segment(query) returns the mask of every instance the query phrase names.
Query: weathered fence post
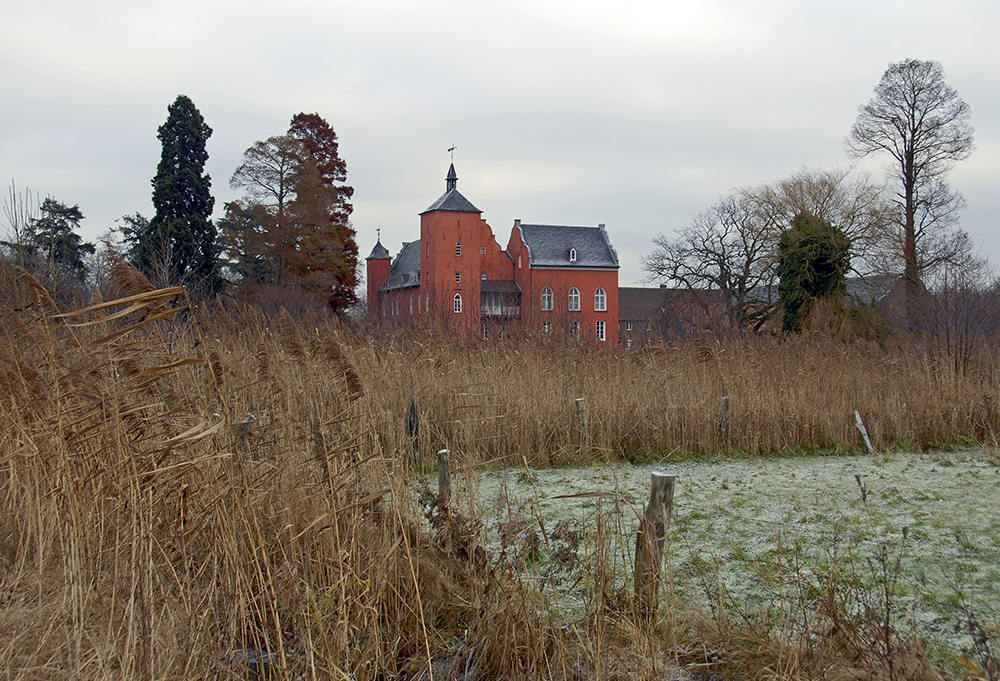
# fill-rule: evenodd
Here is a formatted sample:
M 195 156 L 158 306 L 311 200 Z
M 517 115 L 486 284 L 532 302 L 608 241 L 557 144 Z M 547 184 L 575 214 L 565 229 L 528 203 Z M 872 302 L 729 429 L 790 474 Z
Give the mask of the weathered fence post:
M 578 398 L 575 400 L 578 423 L 579 435 L 579 444 L 582 448 L 587 446 L 587 420 L 585 398 Z
M 855 411 L 856 426 L 861 434 L 863 442 L 869 454 L 874 457 L 875 451 L 861 416 L 858 410 Z
M 411 449 L 410 460 L 412 465 L 417 465 L 420 459 L 419 452 L 419 418 L 415 399 L 411 398 L 407 412 L 407 418 L 406 422 L 407 434 L 411 444 Z
M 446 449 L 438 450 L 437 456 L 438 468 L 438 495 L 444 508 L 448 506 L 450 499 L 451 487 L 450 464 L 450 450 Z
M 728 447 L 729 443 L 730 427 L 730 402 L 729 397 L 725 396 L 721 400 L 719 428 L 719 445 L 723 448 Z
M 655 616 L 657 608 L 657 598 L 664 546 L 669 526 L 676 476 L 654 471 L 651 475 L 650 499 L 640 524 L 636 539 L 634 571 L 637 613 L 642 620 L 648 622 Z

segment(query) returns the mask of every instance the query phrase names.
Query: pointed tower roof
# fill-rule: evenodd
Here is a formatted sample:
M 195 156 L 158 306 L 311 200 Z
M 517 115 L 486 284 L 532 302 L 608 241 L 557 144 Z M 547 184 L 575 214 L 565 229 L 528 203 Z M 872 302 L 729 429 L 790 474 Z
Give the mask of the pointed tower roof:
M 422 214 L 438 211 L 476 213 L 483 213 L 477 208 L 457 191 L 457 182 L 458 178 L 453 164 L 451 164 L 446 179 L 446 192 L 426 210 Z
M 371 253 L 366 260 L 377 259 L 390 259 L 390 252 L 382 245 L 379 238 Z

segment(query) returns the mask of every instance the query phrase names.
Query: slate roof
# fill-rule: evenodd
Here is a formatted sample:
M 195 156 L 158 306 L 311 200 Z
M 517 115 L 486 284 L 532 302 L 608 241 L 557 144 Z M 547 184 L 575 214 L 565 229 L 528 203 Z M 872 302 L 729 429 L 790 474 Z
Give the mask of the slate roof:
M 616 250 L 611 244 L 604 226 L 593 227 L 520 224 L 521 235 L 528 250 L 530 267 L 559 267 L 589 269 L 619 269 L 619 263 Z M 570 262 L 570 250 L 576 248 L 576 262 Z
M 477 208 L 472 204 L 457 190 L 457 176 L 454 168 L 454 164 L 451 164 L 446 180 L 446 192 L 440 197 L 426 210 L 422 214 L 437 211 L 483 213 Z
M 656 319 L 663 313 L 667 300 L 667 290 L 659 288 L 641 288 L 619 287 L 618 295 L 619 305 L 619 319 L 623 321 L 648 320 Z
M 366 260 L 375 259 L 385 259 L 390 257 L 390 253 L 381 243 L 379 238 L 376 244 L 373 248 L 371 253 Z
M 705 289 L 669 288 L 665 287 L 655 288 L 619 287 L 619 319 L 623 321 L 643 321 L 656 320 L 663 316 L 671 306 L 682 305 L 698 305 L 715 304 L 723 302 L 724 297 L 720 291 Z
M 419 285 L 420 261 L 420 240 L 405 243 L 391 265 L 391 274 L 379 290 L 386 291 Z
M 518 294 L 523 291 L 515 281 L 505 280 L 481 280 L 481 293 L 505 293 Z

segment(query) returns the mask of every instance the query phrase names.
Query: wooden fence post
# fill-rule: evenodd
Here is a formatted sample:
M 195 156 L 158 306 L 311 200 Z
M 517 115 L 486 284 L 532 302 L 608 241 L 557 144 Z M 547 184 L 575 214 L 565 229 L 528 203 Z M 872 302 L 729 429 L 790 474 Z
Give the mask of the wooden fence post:
M 579 444 L 582 448 L 587 446 L 587 420 L 585 398 L 578 398 L 575 400 L 578 423 L 579 433 Z
M 725 448 L 729 446 L 730 426 L 730 401 L 728 396 L 723 396 L 721 400 L 719 430 L 719 443 L 720 447 Z
M 407 412 L 407 418 L 406 423 L 407 435 L 410 440 L 411 446 L 411 450 L 410 459 L 411 465 L 418 465 L 420 460 L 419 445 L 419 417 L 416 403 L 414 398 L 411 398 Z
M 655 615 L 657 608 L 657 598 L 664 546 L 669 526 L 676 476 L 654 471 L 651 476 L 650 498 L 640 523 L 636 539 L 634 571 L 637 613 L 642 620 L 649 623 Z
M 863 422 L 860 414 L 858 410 L 855 411 L 856 426 L 861 434 L 863 442 L 870 456 L 874 456 L 875 452 L 874 448 L 870 439 L 866 428 Z
M 437 456 L 438 468 L 438 495 L 444 507 L 448 506 L 450 499 L 451 488 L 450 465 L 450 450 L 446 449 L 438 450 Z

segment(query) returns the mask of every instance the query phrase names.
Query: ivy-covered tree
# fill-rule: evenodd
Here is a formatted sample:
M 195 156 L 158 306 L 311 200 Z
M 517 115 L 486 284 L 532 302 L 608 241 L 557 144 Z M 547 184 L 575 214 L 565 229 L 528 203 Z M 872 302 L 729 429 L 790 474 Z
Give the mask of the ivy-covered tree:
M 203 293 L 213 292 L 219 284 L 217 230 L 210 219 L 214 206 L 214 199 L 211 194 L 211 178 L 203 172 L 207 158 L 206 143 L 212 132 L 190 98 L 180 94 L 169 107 L 167 121 L 157 130 L 161 145 L 161 158 L 152 182 L 155 214 L 139 235 L 135 264 L 158 285 L 183 284 Z
M 841 229 L 807 212 L 801 212 L 793 219 L 791 227 L 781 234 L 778 245 L 778 260 L 779 294 L 784 311 L 783 320 L 783 330 L 790 333 L 800 331 L 807 320 L 815 302 L 822 297 L 846 293 L 845 278 L 850 265 L 850 240 Z

